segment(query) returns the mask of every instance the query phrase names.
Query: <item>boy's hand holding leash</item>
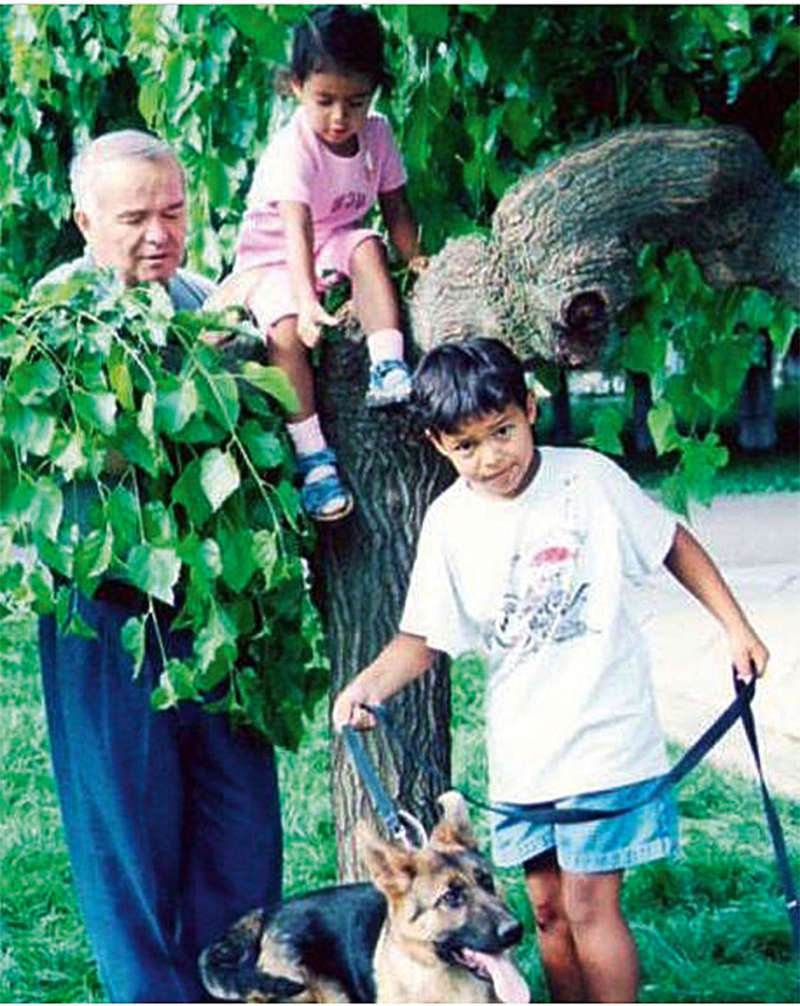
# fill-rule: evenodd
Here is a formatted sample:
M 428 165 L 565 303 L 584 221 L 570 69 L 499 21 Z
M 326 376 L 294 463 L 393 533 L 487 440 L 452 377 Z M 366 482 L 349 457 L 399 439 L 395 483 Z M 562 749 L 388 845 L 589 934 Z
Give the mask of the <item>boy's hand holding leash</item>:
M 340 731 L 345 725 L 357 729 L 372 729 L 376 724 L 376 718 L 363 706 L 377 706 L 422 674 L 431 666 L 436 654 L 421 637 L 399 632 L 384 648 L 372 663 L 362 670 L 337 696 L 332 711 L 332 720 L 335 730 Z
M 333 706 L 332 719 L 334 728 L 338 733 L 346 726 L 359 730 L 366 730 L 374 728 L 376 724 L 376 720 L 373 714 L 365 707 L 378 704 L 374 697 L 368 693 L 368 689 L 361 685 L 358 678 L 340 692 Z
M 732 663 L 735 670 L 736 677 L 747 684 L 754 677 L 759 678 L 764 675 L 769 657 L 769 653 L 766 647 L 747 621 L 743 617 L 741 623 L 727 630 L 728 640 Z

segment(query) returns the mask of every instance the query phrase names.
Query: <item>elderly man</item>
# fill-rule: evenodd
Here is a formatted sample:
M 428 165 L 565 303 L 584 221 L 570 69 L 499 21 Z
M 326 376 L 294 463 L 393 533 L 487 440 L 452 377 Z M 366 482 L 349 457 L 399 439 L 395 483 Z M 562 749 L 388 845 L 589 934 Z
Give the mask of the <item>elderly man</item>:
M 131 661 L 120 645 L 120 628 L 131 615 L 142 611 L 146 600 L 131 586 L 113 580 L 102 582 L 93 600 L 79 600 L 81 615 L 98 631 L 96 640 L 58 633 L 52 616 L 40 621 L 40 655 L 53 765 L 76 888 L 103 983 L 112 1002 L 181 1002 L 207 999 L 197 969 L 198 952 L 247 909 L 280 897 L 281 831 L 277 780 L 272 749 L 251 736 L 232 732 L 226 718 L 191 703 L 162 713 L 150 709 L 150 694 L 160 671 L 160 657 L 152 638 L 139 678 L 133 681 Z M 183 171 L 170 148 L 154 137 L 134 131 L 120 131 L 96 139 L 73 161 L 72 178 L 76 222 L 87 243 L 85 256 L 50 273 L 44 280 L 58 280 L 90 264 L 114 267 L 127 285 L 153 280 L 163 283 L 177 309 L 198 309 L 213 286 L 205 280 L 179 268 L 185 251 L 186 209 Z M 169 656 L 186 655 L 192 646 L 186 633 L 170 631 L 171 609 L 161 610 L 163 640 Z

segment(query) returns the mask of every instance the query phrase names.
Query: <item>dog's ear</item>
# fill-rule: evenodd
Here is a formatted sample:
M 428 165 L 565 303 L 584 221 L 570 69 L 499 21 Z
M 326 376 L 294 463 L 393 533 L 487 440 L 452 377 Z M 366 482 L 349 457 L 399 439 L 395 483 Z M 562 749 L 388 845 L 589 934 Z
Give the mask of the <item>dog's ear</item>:
M 380 838 L 365 821 L 359 820 L 357 824 L 357 839 L 360 855 L 369 872 L 373 884 L 389 899 L 398 897 L 407 892 L 411 885 L 414 875 L 414 867 L 413 856 L 399 847 Z
M 431 834 L 431 845 L 440 846 L 450 846 L 455 845 L 467 848 L 477 848 L 477 843 L 467 811 L 466 803 L 461 794 L 456 791 L 448 791 L 439 796 L 438 802 L 442 808 L 443 816 L 434 828 Z

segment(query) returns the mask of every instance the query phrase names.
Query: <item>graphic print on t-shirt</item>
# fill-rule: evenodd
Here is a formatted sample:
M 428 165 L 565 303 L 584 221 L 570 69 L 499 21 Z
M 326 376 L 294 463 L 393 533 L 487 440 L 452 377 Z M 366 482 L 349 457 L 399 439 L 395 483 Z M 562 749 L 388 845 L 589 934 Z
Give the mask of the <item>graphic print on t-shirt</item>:
M 538 652 L 546 643 L 562 643 L 585 634 L 587 630 L 584 614 L 589 584 L 579 576 L 580 537 L 578 533 L 562 528 L 559 532 L 535 533 L 513 554 L 507 586 L 500 610 L 491 625 L 486 643 L 489 650 L 506 660 L 511 652 L 517 657 Z

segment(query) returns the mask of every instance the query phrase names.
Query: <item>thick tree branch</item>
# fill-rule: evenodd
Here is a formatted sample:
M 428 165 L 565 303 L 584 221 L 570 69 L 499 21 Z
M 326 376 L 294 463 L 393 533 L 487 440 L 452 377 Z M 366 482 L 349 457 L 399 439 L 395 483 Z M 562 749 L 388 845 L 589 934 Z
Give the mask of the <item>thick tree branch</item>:
M 767 289 L 800 308 L 800 191 L 780 181 L 753 140 L 742 130 L 718 127 L 700 129 L 652 126 L 625 130 L 578 149 L 525 178 L 508 191 L 495 211 L 490 239 L 470 237 L 449 241 L 417 283 L 411 305 L 414 338 L 425 349 L 445 339 L 481 332 L 501 336 L 524 357 L 534 355 L 575 367 L 592 362 L 601 353 L 612 318 L 631 300 L 636 284 L 636 254 L 646 241 L 691 249 L 708 282 L 719 287 L 747 283 Z

